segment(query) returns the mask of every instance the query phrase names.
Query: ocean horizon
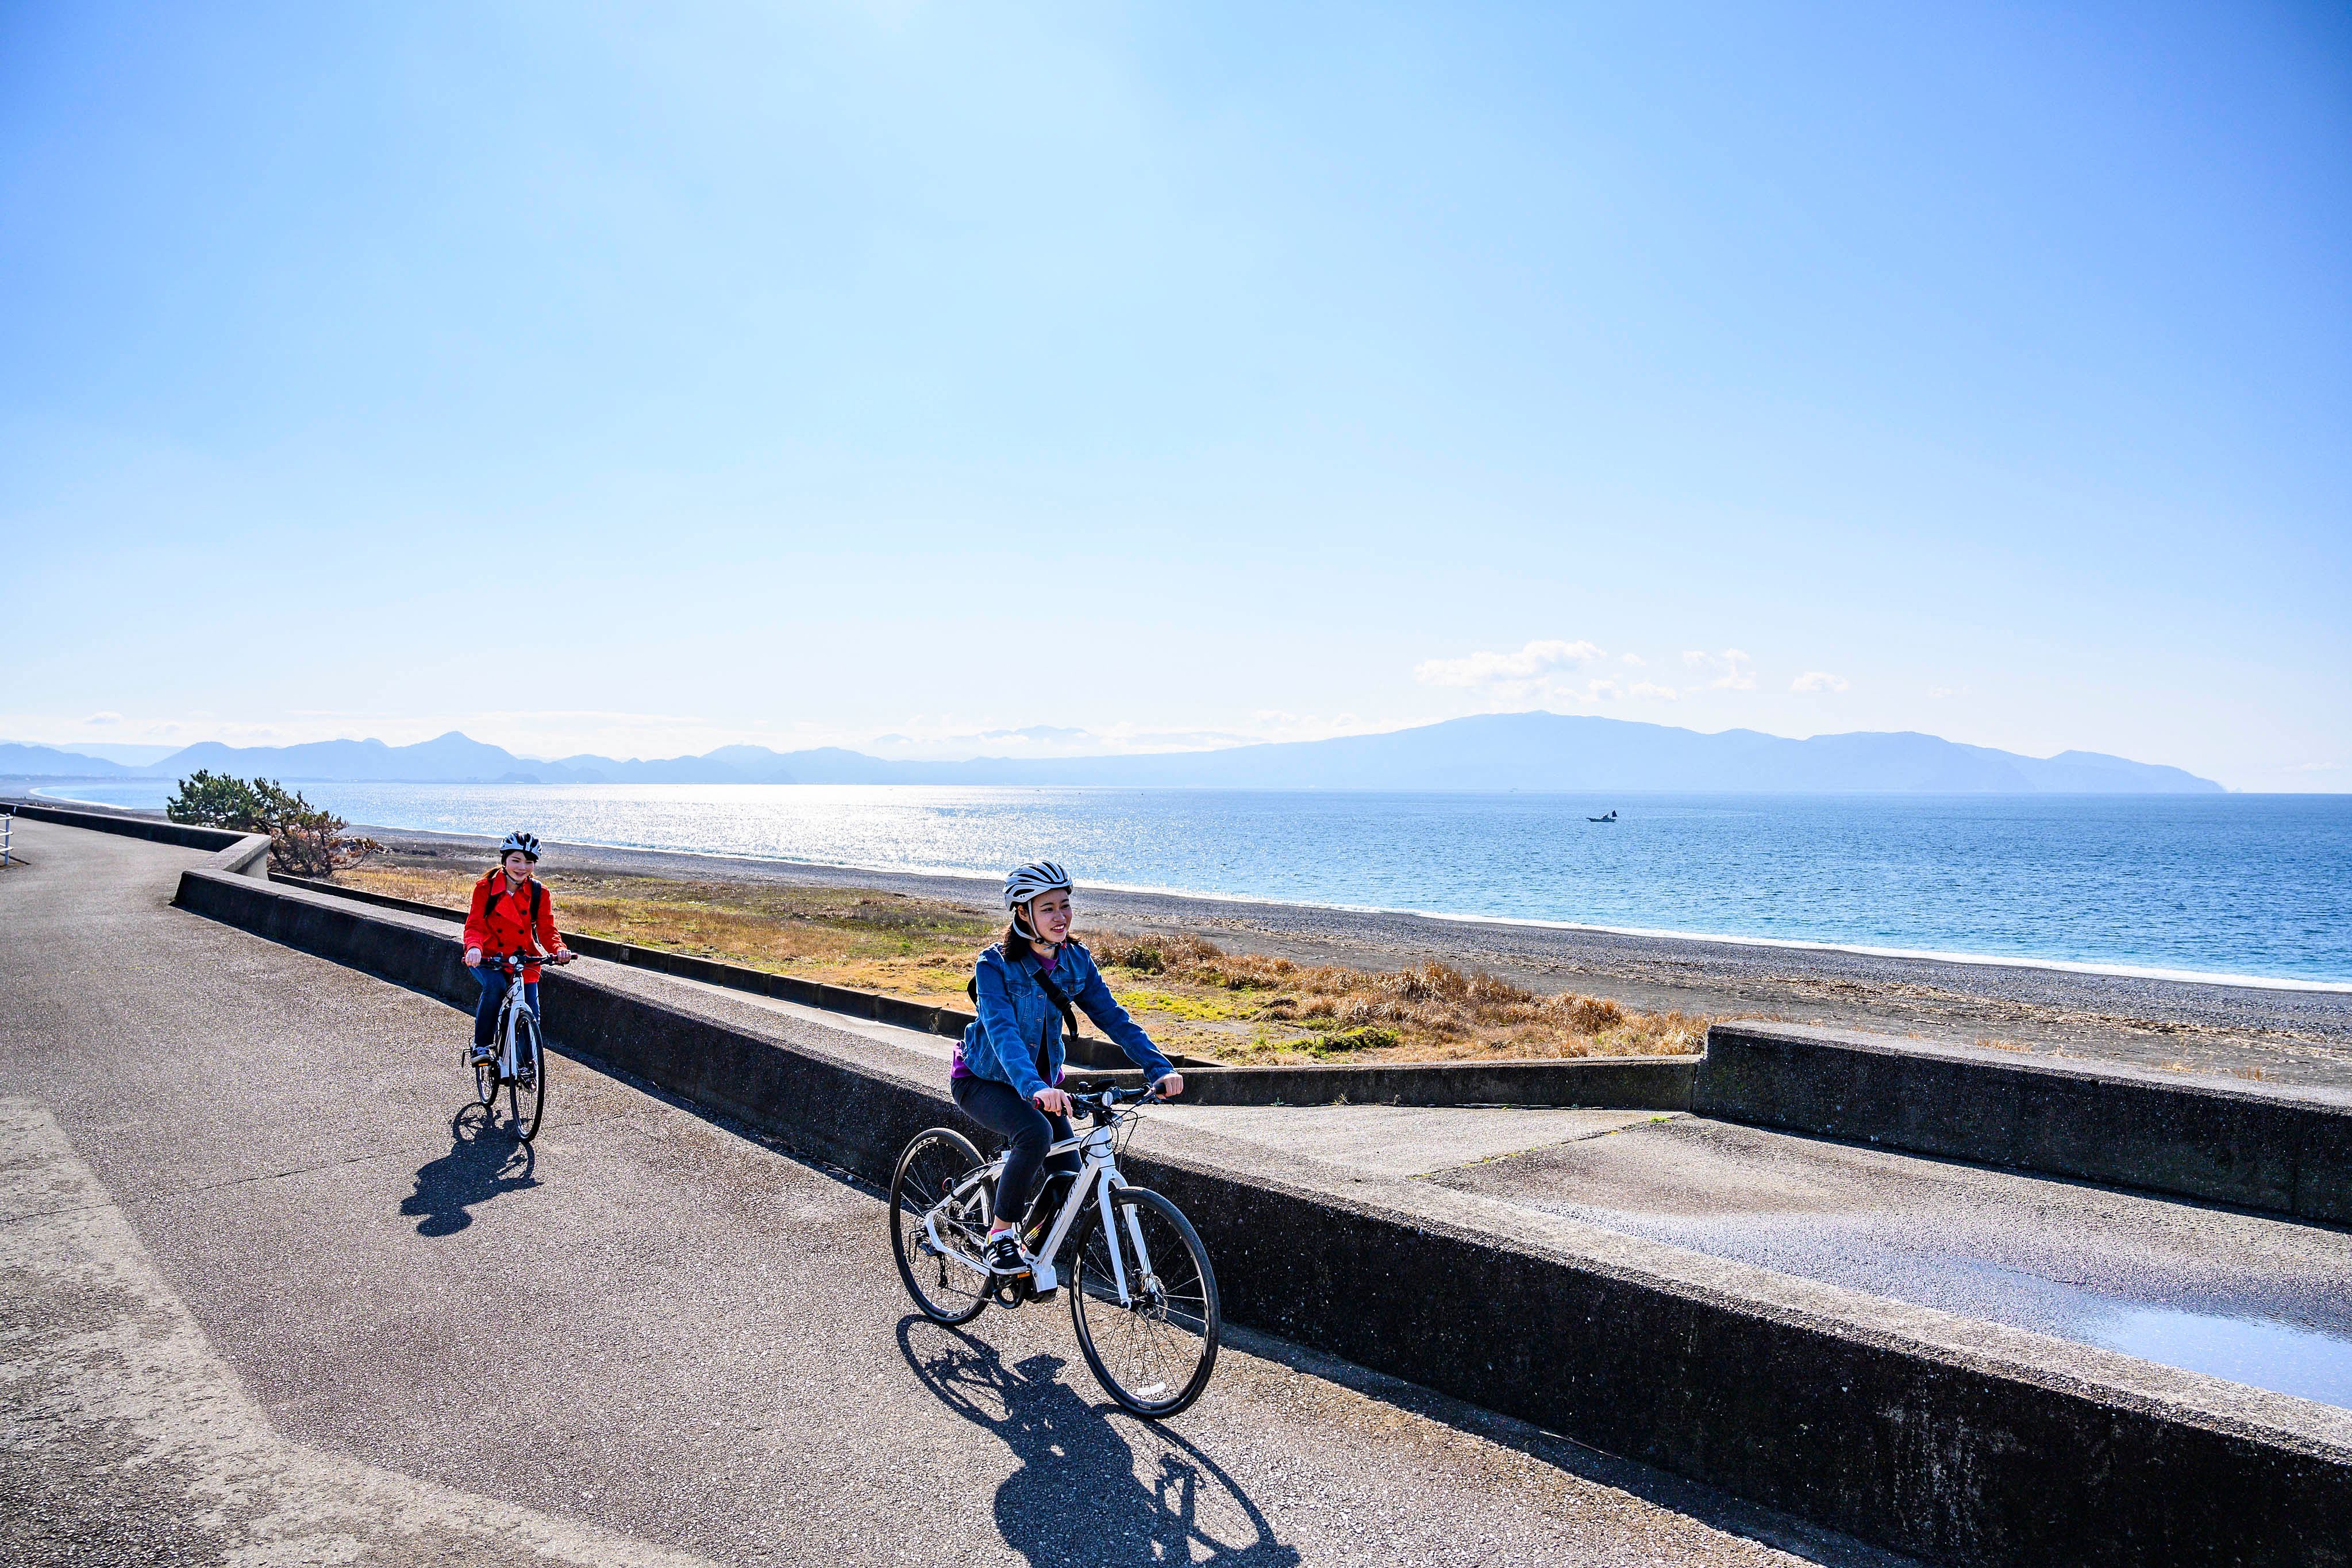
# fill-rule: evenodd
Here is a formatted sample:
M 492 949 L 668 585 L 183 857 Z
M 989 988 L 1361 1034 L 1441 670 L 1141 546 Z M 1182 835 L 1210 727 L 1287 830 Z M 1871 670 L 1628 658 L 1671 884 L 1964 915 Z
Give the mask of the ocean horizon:
M 551 840 L 893 872 L 987 876 L 1041 855 L 1063 861 L 1082 883 L 1139 891 L 1982 962 L 2022 964 L 2208 981 L 2352 988 L 2352 796 L 2017 796 L 1413 793 L 1081 786 L 467 785 L 321 783 L 299 786 L 315 802 L 368 827 L 494 836 L 523 825 Z M 45 786 L 45 798 L 152 810 L 170 794 L 166 779 Z

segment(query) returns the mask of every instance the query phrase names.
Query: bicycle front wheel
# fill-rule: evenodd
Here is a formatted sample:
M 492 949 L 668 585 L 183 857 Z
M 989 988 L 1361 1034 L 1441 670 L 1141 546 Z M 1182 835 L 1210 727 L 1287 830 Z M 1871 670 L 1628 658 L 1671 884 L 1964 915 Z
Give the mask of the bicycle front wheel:
M 515 1075 L 508 1082 L 510 1113 L 515 1134 L 521 1143 L 531 1143 L 541 1126 L 546 1092 L 546 1067 L 537 1019 L 528 1009 L 521 1009 L 515 1019 Z
M 989 1183 L 982 1180 L 959 1198 L 953 1196 L 965 1178 L 985 1163 L 971 1141 L 950 1129 L 933 1128 L 918 1134 L 901 1153 L 890 1187 L 890 1229 L 898 1267 L 909 1295 L 925 1315 L 940 1323 L 960 1324 L 977 1317 L 988 1304 L 991 1278 L 984 1267 L 977 1267 L 991 1223 Z
M 1074 1324 L 1083 1353 L 1098 1383 L 1124 1409 L 1152 1419 L 1174 1416 L 1198 1399 L 1213 1371 L 1221 1336 L 1220 1301 L 1210 1260 L 1192 1226 L 1169 1199 L 1145 1188 L 1114 1188 L 1111 1198 L 1116 1231 L 1106 1230 L 1098 1203 L 1090 1207 L 1090 1221 L 1079 1249 L 1068 1291 Z

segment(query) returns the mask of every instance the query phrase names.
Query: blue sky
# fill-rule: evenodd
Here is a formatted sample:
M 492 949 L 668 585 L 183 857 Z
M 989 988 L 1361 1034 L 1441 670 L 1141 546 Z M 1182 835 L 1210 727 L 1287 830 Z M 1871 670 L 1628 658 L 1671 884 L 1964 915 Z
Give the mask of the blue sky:
M 1527 706 L 1784 734 L 1910 727 L 2042 755 L 2074 746 L 2181 765 L 2243 789 L 2352 789 L 2352 20 L 2341 6 L 57 6 L 0 5 L 0 737 L 58 744 L 470 733 L 535 755 L 841 742 L 898 754 L 1138 747 L 1322 735 Z

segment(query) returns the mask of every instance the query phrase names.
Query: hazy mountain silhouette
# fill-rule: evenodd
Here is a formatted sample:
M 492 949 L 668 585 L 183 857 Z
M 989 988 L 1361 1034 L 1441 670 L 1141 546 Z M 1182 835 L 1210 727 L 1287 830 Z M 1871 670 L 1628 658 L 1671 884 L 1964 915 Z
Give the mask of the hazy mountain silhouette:
M 190 747 L 142 769 L 46 747 L 0 745 L 0 774 L 179 778 L 196 768 L 289 780 L 448 782 L 1097 784 L 1241 788 L 1564 791 L 2088 793 L 2220 792 L 2222 786 L 2175 768 L 2077 750 L 2042 759 L 1910 732 L 1865 732 L 1794 739 L 1739 729 L 1713 734 L 1621 719 L 1535 713 L 1480 716 L 1384 734 L 1182 753 L 1042 759 L 988 758 L 952 762 L 888 761 L 835 747 L 788 752 L 739 744 L 697 757 L 651 760 L 579 755 L 554 760 L 531 760 L 454 732 L 409 747 L 346 739 L 281 747 L 235 747 L 213 741 Z
M 144 771 L 105 759 L 43 746 L 0 742 L 0 776 L 70 778 L 138 777 Z

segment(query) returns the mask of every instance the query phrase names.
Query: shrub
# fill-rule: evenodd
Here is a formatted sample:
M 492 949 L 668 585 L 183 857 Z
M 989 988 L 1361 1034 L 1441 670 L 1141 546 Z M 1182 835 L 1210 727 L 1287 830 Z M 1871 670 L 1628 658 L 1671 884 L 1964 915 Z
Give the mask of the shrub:
M 271 840 L 271 868 L 297 875 L 322 878 L 382 849 L 373 840 L 345 837 L 346 821 L 323 809 L 312 808 L 299 792 L 288 791 L 278 781 L 258 779 L 248 781 L 200 770 L 179 782 L 177 794 L 166 806 L 166 816 L 173 821 L 268 833 Z
M 179 781 L 177 794 L 165 805 L 166 818 L 176 823 L 229 828 L 248 831 L 260 831 L 260 803 L 251 784 L 229 776 L 216 777 L 202 769 Z

